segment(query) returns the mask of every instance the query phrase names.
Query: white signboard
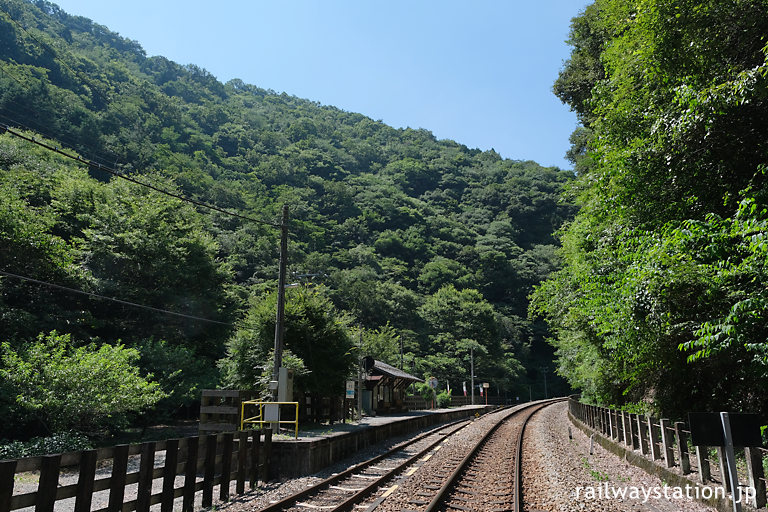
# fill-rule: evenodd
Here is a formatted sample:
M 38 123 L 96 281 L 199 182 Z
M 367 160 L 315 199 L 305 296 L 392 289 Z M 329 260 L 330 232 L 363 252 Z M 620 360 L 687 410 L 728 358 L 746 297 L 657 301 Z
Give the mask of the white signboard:
M 355 396 L 355 381 L 346 381 L 346 398 L 354 398 Z

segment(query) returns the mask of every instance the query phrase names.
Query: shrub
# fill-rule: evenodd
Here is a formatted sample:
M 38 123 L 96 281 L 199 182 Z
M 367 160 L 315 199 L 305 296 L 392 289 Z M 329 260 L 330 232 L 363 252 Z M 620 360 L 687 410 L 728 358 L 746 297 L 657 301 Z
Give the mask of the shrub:
M 9 442 L 0 442 L 0 460 L 5 459 L 14 459 L 75 451 L 87 450 L 94 448 L 86 435 L 77 432 L 69 431 L 42 438 L 34 438 L 26 442 L 17 441 Z
M 451 395 L 449 391 L 443 391 L 438 393 L 436 399 L 436 403 L 438 408 L 446 408 L 450 406 L 451 402 Z
M 105 344 L 98 347 L 92 344 L 75 348 L 68 334 L 60 335 L 54 331 L 47 335 L 41 334 L 37 340 L 26 345 L 17 352 L 7 343 L 2 344 L 2 366 L 0 370 L 0 383 L 4 392 L 10 392 L 9 399 L 3 400 L 3 405 L 12 409 L 11 413 L 18 418 L 34 419 L 36 429 L 52 433 L 59 433 L 74 430 L 87 432 L 105 429 L 113 431 L 126 426 L 131 417 L 151 407 L 165 396 L 157 384 L 142 377 L 136 364 L 140 354 L 134 349 L 128 349 L 121 345 L 113 346 Z
M 182 409 L 199 405 L 201 390 L 216 388 L 219 380 L 219 372 L 214 361 L 206 358 L 197 356 L 192 349 L 182 346 L 174 345 L 163 340 L 154 340 L 150 339 L 139 344 L 138 349 L 140 353 L 139 366 L 141 373 L 145 375 L 153 375 L 165 395 L 155 406 L 151 414 L 153 421 L 161 421 L 176 417 Z

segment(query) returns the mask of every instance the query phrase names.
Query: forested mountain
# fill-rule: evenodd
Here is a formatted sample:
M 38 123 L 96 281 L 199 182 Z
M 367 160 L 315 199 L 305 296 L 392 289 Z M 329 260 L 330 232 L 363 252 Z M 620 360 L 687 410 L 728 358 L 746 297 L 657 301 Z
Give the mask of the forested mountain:
M 288 361 L 300 370 L 299 385 L 307 391 L 338 392 L 341 381 L 324 378 L 332 371 L 343 377 L 356 356 L 357 331 L 366 351 L 422 376 L 434 375 L 457 390 L 469 379 L 469 352 L 474 349 L 477 379 L 491 382 L 491 393 L 541 396 L 551 353 L 544 341 L 546 330 L 526 317 L 531 288 L 557 266 L 554 232 L 574 213 L 573 205 L 559 198 L 572 173 L 469 148 L 449 140 L 438 140 L 427 130 L 395 129 L 370 118 L 233 80 L 223 84 L 202 68 L 147 56 L 140 46 L 85 18 L 71 16 L 46 1 L 0 0 L 0 121 L 7 131 L 0 138 L 0 338 L 2 349 L 0 413 L 8 419 L 6 434 L 67 428 L 67 392 L 76 393 L 76 378 L 62 369 L 89 354 L 120 362 L 126 381 L 136 381 L 133 366 L 146 381 L 144 404 L 125 405 L 122 422 L 130 411 L 161 407 L 166 413 L 195 399 L 194 389 L 217 384 L 255 387 L 269 356 L 274 319 L 279 230 L 273 228 L 285 203 L 290 209 L 289 271 L 300 287 L 290 289 L 286 308 Z M 206 209 L 116 177 L 40 146 L 36 141 L 103 165 L 149 185 L 255 219 L 249 220 Z
M 534 308 L 545 316 L 556 333 L 560 372 L 592 399 L 608 404 L 641 403 L 670 415 L 699 410 L 768 412 L 768 308 L 767 275 L 768 201 L 765 176 L 768 169 L 768 3 L 764 0 L 597 0 L 572 22 L 572 55 L 555 85 L 555 92 L 578 113 L 584 127 L 573 134 L 571 153 L 579 176 L 571 193 L 582 209 L 563 234 L 564 268 L 538 289 Z

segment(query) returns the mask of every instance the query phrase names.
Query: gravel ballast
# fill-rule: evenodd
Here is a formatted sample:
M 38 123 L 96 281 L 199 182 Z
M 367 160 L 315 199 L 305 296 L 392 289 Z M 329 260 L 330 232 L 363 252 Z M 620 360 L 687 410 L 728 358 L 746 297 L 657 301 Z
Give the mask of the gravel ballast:
M 594 443 L 592 456 L 590 453 L 590 438 L 572 424 L 567 416 L 567 403 L 561 403 L 549 407 L 536 414 L 526 430 L 523 453 L 523 485 L 526 510 L 549 511 L 636 511 L 640 510 L 661 511 L 710 511 L 715 510 L 685 496 L 695 494 L 696 488 L 689 489 L 665 486 L 664 482 L 625 461 Z M 573 436 L 569 440 L 569 426 Z

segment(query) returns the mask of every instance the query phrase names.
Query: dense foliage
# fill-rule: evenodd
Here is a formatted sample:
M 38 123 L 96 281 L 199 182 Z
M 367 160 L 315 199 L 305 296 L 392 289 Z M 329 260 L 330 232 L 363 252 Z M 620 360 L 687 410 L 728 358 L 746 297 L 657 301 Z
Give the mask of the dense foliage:
M 92 345 L 73 347 L 69 335 L 59 335 L 54 331 L 48 336 L 41 336 L 18 351 L 6 344 L 2 345 L 2 369 L 0 375 L 2 386 L 5 418 L 11 424 L 22 424 L 33 430 L 42 429 L 49 433 L 62 432 L 74 429 L 87 432 L 117 429 L 128 425 L 132 414 L 148 409 L 164 396 L 156 383 L 149 382 L 140 375 L 134 363 L 139 357 L 138 350 L 104 344 L 97 348 Z
M 574 133 L 571 154 L 579 176 L 570 191 L 582 210 L 562 233 L 564 268 L 537 290 L 534 309 L 545 316 L 554 330 L 561 374 L 592 398 L 606 403 L 643 402 L 671 414 L 700 409 L 768 412 L 768 336 L 767 248 L 768 80 L 768 2 L 761 0 L 596 0 L 571 25 L 572 54 L 555 85 L 555 92 L 578 113 L 584 126 Z
M 421 375 L 428 372 L 453 381 L 454 390 L 469 376 L 468 347 L 475 347 L 477 377 L 491 382 L 494 393 L 543 395 L 542 365 L 551 359 L 542 325 L 526 318 L 530 289 L 557 266 L 553 233 L 574 211 L 559 196 L 572 173 L 469 148 L 450 140 L 437 140 L 428 130 L 395 129 L 365 117 L 233 80 L 223 84 L 195 65 L 181 66 L 160 56 L 148 57 L 140 46 L 83 17 L 73 17 L 43 0 L 0 0 L 0 122 L 167 190 L 274 223 L 283 204 L 290 206 L 289 271 L 300 287 L 311 285 L 298 274 L 314 274 L 315 293 L 290 294 L 288 311 L 297 313 L 295 329 L 333 324 L 341 362 L 358 331 L 367 351 Z M 6 275 L 0 276 L 0 337 L 15 351 L 51 329 L 73 334 L 73 344 L 121 344 L 139 350 L 138 368 L 154 375 L 167 397 L 158 402 L 166 415 L 194 401 L 194 390 L 217 380 L 217 359 L 227 383 L 246 385 L 261 377 L 261 370 L 239 366 L 240 355 L 262 366 L 269 356 L 270 306 L 276 285 L 278 229 L 203 209 L 91 169 L 8 134 L 0 136 L 0 270 L 95 294 L 87 296 Z M 338 387 L 318 380 L 323 375 L 301 338 L 288 334 L 285 342 L 306 387 L 327 390 Z M 154 308 L 150 310 L 93 296 L 111 297 Z M 171 316 L 156 310 L 172 310 L 188 317 Z M 241 333 L 254 331 L 259 335 L 245 340 Z

